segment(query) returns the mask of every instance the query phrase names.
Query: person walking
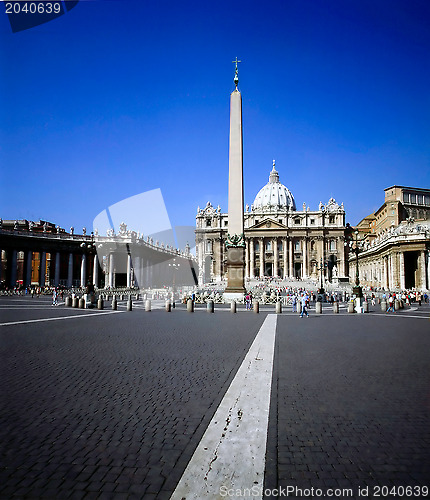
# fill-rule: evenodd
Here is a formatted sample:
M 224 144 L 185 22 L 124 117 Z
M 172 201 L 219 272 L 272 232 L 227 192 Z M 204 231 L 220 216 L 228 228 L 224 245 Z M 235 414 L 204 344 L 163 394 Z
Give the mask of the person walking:
M 300 317 L 302 318 L 305 313 L 308 318 L 309 316 L 309 315 L 307 311 L 307 307 L 308 299 L 307 295 L 306 295 L 302 293 L 301 298 L 301 310 Z
M 58 305 L 57 296 L 58 298 L 57 290 L 55 287 L 53 290 L 52 300 L 52 304 L 53 306 L 57 306 Z
M 292 298 L 292 312 L 297 312 L 297 296 L 294 294 Z
M 391 312 L 395 313 L 394 306 L 394 299 L 391 293 L 388 299 L 389 306 L 386 312 L 389 313 L 391 309 Z
M 250 310 L 251 308 L 250 302 L 250 297 L 249 293 L 248 293 L 245 298 L 245 300 L 246 310 Z

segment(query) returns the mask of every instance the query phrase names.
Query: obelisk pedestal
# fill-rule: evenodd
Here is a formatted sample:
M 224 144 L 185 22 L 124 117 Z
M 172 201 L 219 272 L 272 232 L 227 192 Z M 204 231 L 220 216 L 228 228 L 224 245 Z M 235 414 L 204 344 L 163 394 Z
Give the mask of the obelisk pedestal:
M 245 286 L 245 250 L 244 227 L 244 205 L 243 182 L 243 150 L 242 127 L 242 106 L 241 95 L 237 87 L 238 82 L 237 59 L 236 60 L 236 72 L 234 81 L 236 85 L 235 90 L 231 93 L 230 104 L 230 131 L 229 154 L 229 184 L 228 207 L 228 234 L 226 243 L 227 255 L 227 267 L 228 283 L 223 296 L 225 302 L 238 301 L 243 300 L 246 291 Z

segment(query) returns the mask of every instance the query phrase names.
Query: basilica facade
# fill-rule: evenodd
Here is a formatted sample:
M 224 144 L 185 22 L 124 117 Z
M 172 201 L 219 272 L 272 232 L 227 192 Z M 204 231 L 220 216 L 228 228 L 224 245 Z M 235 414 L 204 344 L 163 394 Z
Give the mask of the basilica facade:
M 326 280 L 333 281 L 348 281 L 348 273 L 344 242 L 345 230 L 345 212 L 343 204 L 339 205 L 332 197 L 325 205 L 321 201 L 317 210 L 312 210 L 303 203 L 302 210 L 297 210 L 294 198 L 289 189 L 280 182 L 274 161 L 268 182 L 257 194 L 250 208 L 247 204 L 244 215 L 245 259 L 245 275 L 247 279 L 268 277 L 306 279 L 319 279 L 322 271 Z M 226 253 L 225 244 L 228 234 L 228 214 L 222 212 L 220 206 L 214 207 L 209 201 L 203 209 L 198 208 L 196 219 L 196 254 L 199 266 L 199 284 L 221 281 L 227 277 Z

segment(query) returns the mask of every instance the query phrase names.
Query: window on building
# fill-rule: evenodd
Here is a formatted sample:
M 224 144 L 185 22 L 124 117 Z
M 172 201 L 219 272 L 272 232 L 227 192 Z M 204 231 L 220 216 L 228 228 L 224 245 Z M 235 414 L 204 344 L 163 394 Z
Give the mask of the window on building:
M 310 219 L 310 223 L 311 225 L 315 224 L 315 219 L 311 218 L 313 219 Z
M 417 203 L 421 205 L 423 204 L 423 195 L 418 195 L 417 198 Z
M 299 251 L 301 250 L 301 245 L 299 240 L 297 240 L 296 242 L 295 240 L 294 246 L 294 250 L 298 252 Z
M 330 224 L 334 224 L 335 222 L 335 216 L 329 216 L 329 222 Z
M 410 197 L 410 203 L 412 204 L 416 204 L 416 194 L 411 194 Z
M 424 198 L 424 201 L 426 206 L 430 206 L 430 195 L 426 195 Z
M 335 251 L 336 249 L 336 240 L 330 240 L 329 245 L 329 250 L 331 251 Z
M 278 221 L 281 225 L 283 223 L 282 220 L 283 219 L 279 219 Z
M 255 224 L 258 224 L 259 222 L 259 220 L 257 219 L 255 219 Z
M 206 243 L 206 251 L 208 252 L 212 252 L 212 242 L 211 240 L 207 240 Z
M 209 219 L 207 219 L 206 222 L 206 227 L 211 227 L 211 222 L 213 222 Z
M 403 202 L 405 203 L 409 203 L 409 193 L 405 192 L 403 194 Z
M 254 250 L 257 252 L 259 252 L 259 243 L 258 241 L 254 243 Z
M 266 252 L 267 251 L 271 251 L 272 249 L 272 243 L 271 241 L 267 241 L 265 245 Z
M 295 224 L 300 224 L 300 218 L 295 218 L 294 221 Z
M 227 227 L 228 226 L 228 222 L 226 219 L 224 222 L 224 227 Z

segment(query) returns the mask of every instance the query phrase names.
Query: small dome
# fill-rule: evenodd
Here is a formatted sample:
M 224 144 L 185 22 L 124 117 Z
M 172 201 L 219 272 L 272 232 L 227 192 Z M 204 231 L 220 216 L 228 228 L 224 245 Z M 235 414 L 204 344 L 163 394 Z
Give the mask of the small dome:
M 253 206 L 254 209 L 266 207 L 281 208 L 287 208 L 295 211 L 296 209 L 294 198 L 292 194 L 287 187 L 280 183 L 279 179 L 279 175 L 275 168 L 275 161 L 273 161 L 273 167 L 269 177 L 269 181 L 258 193 L 254 201 Z

